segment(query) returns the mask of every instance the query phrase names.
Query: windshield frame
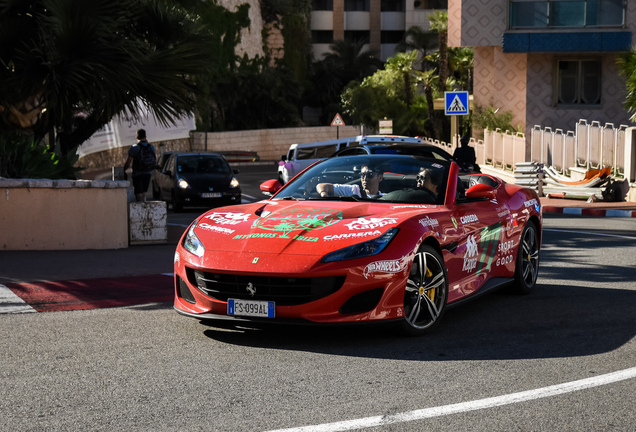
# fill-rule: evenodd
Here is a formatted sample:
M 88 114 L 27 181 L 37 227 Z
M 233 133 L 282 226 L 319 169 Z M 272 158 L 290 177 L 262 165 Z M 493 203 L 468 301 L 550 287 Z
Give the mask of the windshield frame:
M 368 154 L 364 155 L 340 156 L 320 161 L 310 166 L 289 182 L 284 185 L 271 199 L 275 201 L 280 200 L 309 200 L 377 202 L 414 204 L 432 204 L 439 205 L 444 204 L 449 175 L 453 161 L 446 161 L 414 155 L 394 154 Z M 317 185 L 325 182 L 341 185 L 357 185 L 361 189 L 360 173 L 364 165 L 372 166 L 376 170 L 381 171 L 383 177 L 380 183 L 380 192 L 384 195 L 373 197 L 366 197 L 363 191 L 360 196 L 354 195 L 322 196 L 314 189 Z M 421 188 L 416 186 L 416 177 L 421 167 L 433 169 L 439 183 L 436 197 L 430 198 L 423 197 L 420 192 Z

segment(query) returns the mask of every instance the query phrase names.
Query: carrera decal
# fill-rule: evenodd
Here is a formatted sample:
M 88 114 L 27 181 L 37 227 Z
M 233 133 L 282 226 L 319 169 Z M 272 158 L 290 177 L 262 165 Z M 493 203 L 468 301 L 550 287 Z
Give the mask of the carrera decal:
M 288 209 L 256 219 L 250 227 L 254 230 L 262 230 L 278 232 L 278 234 L 272 234 L 272 237 L 283 238 L 291 238 L 303 241 L 317 241 L 318 237 L 290 236 L 293 231 L 311 231 L 321 229 L 336 224 L 342 220 L 342 212 L 332 209 L 321 209 L 303 208 L 301 209 Z
M 378 229 L 373 231 L 358 232 L 350 233 L 336 234 L 332 235 L 328 235 L 323 238 L 325 241 L 338 240 L 342 240 L 356 238 L 362 238 L 372 236 L 380 236 L 382 233 Z
M 372 262 L 366 266 L 363 273 L 365 278 L 371 277 L 373 273 L 379 272 L 384 273 L 390 273 L 395 274 L 405 270 L 409 263 L 408 256 L 405 256 L 398 260 L 388 260 Z
M 384 226 L 396 224 L 398 219 L 392 218 L 358 218 L 358 219 L 347 224 L 344 224 L 351 230 L 358 230 L 379 228 Z
M 208 219 L 218 224 L 223 225 L 235 225 L 248 220 L 250 215 L 245 213 L 227 212 L 213 212 L 212 214 L 205 216 L 205 219 Z
M 469 214 L 471 215 L 468 215 L 460 217 L 460 222 L 465 225 L 473 223 L 478 223 L 479 221 L 478 217 L 474 214 Z

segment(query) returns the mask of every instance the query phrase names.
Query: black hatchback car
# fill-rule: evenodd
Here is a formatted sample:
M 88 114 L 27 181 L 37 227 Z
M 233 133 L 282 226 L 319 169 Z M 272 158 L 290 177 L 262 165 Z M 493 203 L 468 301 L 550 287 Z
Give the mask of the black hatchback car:
M 237 204 L 241 203 L 241 189 L 238 181 L 235 176 L 239 171 L 233 170 L 222 155 L 211 153 L 171 153 L 162 165 L 157 167 L 153 183 L 153 194 L 157 198 L 167 202 L 172 205 L 175 211 L 179 211 L 185 206 L 198 206 L 213 207 L 218 205 Z

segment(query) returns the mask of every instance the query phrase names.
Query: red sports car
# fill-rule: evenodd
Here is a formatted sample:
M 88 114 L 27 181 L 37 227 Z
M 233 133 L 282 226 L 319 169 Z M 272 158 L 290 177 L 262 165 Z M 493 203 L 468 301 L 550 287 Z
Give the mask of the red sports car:
M 362 155 L 327 159 L 308 168 L 282 187 L 276 180 L 267 181 L 260 187 L 270 198 L 259 202 L 213 209 L 196 219 L 181 239 L 175 254 L 175 309 L 181 314 L 201 319 L 265 320 L 285 322 L 326 323 L 400 321 L 405 332 L 416 335 L 425 333 L 437 326 L 447 307 L 495 288 L 509 286 L 521 293 L 531 292 L 537 281 L 542 224 L 542 211 L 536 193 L 485 174 L 460 175 L 457 163 L 404 155 Z

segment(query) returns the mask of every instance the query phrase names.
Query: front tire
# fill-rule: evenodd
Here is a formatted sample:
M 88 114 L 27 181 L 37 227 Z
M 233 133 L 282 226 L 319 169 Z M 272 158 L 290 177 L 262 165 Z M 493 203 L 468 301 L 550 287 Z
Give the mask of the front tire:
M 528 294 L 535 288 L 537 279 L 539 267 L 539 237 L 537 227 L 533 222 L 529 221 L 524 228 L 521 235 L 515 270 L 515 283 L 514 287 L 517 292 L 521 294 Z
M 404 313 L 403 330 L 410 335 L 417 336 L 425 334 L 433 330 L 439 323 L 445 311 L 448 294 L 448 280 L 446 268 L 439 252 L 429 245 L 423 245 L 415 255 L 405 290 L 404 303 Z

